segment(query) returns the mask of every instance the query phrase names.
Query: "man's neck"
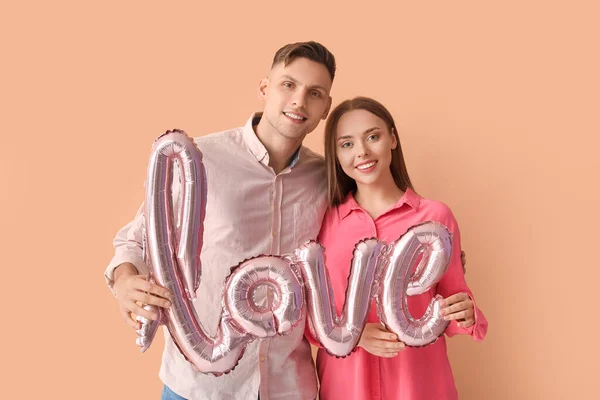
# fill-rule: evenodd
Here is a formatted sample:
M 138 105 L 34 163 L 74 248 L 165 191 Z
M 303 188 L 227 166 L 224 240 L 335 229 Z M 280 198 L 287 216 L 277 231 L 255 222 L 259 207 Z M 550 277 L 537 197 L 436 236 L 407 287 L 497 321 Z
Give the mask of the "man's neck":
M 269 165 L 277 175 L 291 164 L 294 155 L 302 143 L 302 139 L 295 140 L 286 138 L 277 132 L 275 132 L 273 128 L 263 116 L 257 126 L 253 127 L 258 138 L 265 147 L 269 155 Z

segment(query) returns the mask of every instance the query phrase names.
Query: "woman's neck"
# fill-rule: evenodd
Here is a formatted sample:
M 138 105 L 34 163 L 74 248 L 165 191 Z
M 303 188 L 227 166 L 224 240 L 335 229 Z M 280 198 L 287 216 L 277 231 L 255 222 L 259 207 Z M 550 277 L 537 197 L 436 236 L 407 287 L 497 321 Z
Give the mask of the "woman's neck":
M 357 189 L 354 196 L 357 203 L 374 219 L 375 219 L 390 209 L 391 207 L 397 203 L 404 193 L 404 191 L 400 189 L 390 175 L 390 181 L 380 184 L 360 185 L 362 184 L 357 183 Z

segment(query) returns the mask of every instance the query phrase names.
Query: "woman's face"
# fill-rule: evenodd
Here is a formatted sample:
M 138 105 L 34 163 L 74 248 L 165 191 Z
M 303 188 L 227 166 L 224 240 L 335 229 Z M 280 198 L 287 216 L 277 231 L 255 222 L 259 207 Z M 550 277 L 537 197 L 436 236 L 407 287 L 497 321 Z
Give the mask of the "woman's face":
M 367 110 L 353 110 L 342 115 L 338 122 L 336 134 L 336 151 L 337 159 L 345 173 L 357 182 L 357 185 L 372 185 L 390 181 L 391 175 L 390 166 L 392 158 L 392 149 L 396 149 L 397 143 L 396 138 L 388 129 L 384 121 Z

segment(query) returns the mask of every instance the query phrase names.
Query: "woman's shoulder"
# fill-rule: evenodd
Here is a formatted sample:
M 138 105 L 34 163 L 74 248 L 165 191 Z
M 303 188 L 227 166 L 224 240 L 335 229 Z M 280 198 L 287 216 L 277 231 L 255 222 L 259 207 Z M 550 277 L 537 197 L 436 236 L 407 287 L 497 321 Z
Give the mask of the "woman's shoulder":
M 323 226 L 328 225 L 326 226 L 331 226 L 339 224 L 340 220 L 339 214 L 340 216 L 340 205 L 336 205 L 338 206 L 328 206 L 323 219 Z
M 434 220 L 444 224 L 451 225 L 457 225 L 457 223 L 453 213 L 450 207 L 445 203 L 439 200 L 432 199 L 420 197 L 419 211 L 423 213 L 427 219 Z

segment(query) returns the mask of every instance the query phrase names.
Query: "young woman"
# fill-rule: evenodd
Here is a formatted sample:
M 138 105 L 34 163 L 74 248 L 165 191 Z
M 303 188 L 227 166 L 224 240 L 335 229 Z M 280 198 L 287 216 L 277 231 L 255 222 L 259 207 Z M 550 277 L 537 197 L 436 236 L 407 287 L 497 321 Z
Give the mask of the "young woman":
M 408 297 L 408 304 L 411 314 L 418 318 L 423 314 L 430 300 L 437 294 L 443 295 L 442 316 L 451 322 L 445 332 L 448 337 L 457 334 L 469 334 L 476 340 L 483 340 L 487 330 L 487 321 L 475 304 L 465 281 L 461 260 L 460 236 L 457 223 L 448 207 L 440 202 L 423 198 L 414 191 L 406 168 L 395 123 L 391 115 L 385 107 L 373 99 L 358 97 L 342 103 L 333 110 L 327 122 L 325 130 L 325 152 L 328 176 L 329 207 L 318 239 L 325 248 L 326 264 L 330 277 L 338 314 L 342 311 L 354 245 L 363 238 L 376 237 L 389 243 L 397 239 L 412 226 L 425 221 L 436 221 L 445 225 L 453 233 L 453 252 L 447 271 L 439 283 L 424 294 Z M 368 399 L 441 400 L 458 398 L 446 349 L 446 343 L 443 335 L 431 345 L 420 348 L 406 348 L 392 332 L 386 330 L 380 323 L 373 303 L 357 351 L 345 358 L 336 358 L 328 355 L 324 349 L 319 349 L 317 361 L 321 400 L 364 400 Z

